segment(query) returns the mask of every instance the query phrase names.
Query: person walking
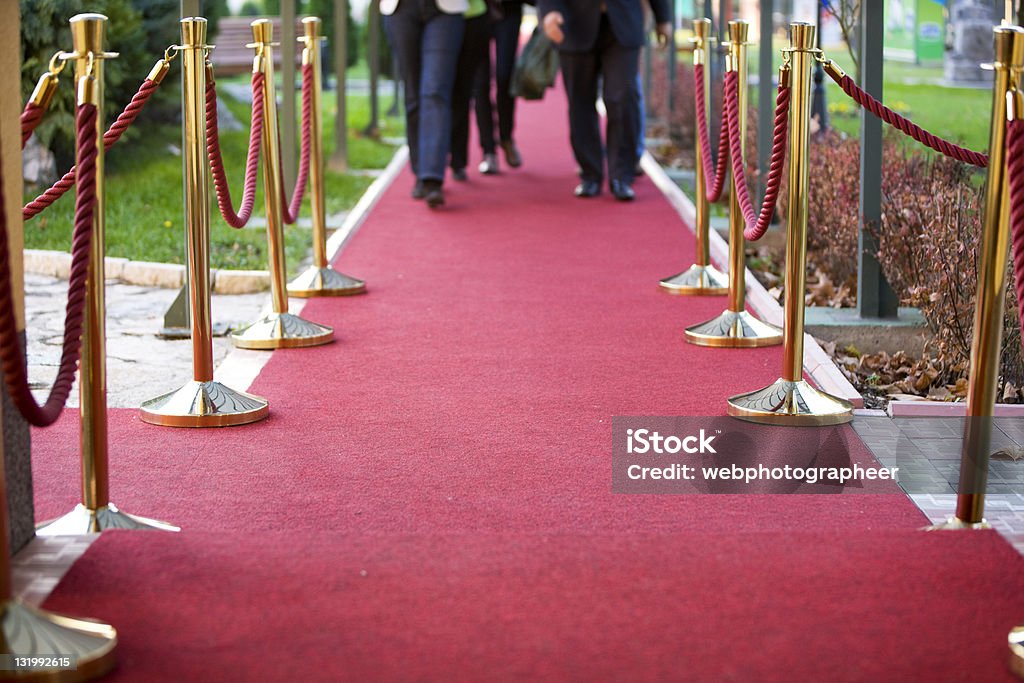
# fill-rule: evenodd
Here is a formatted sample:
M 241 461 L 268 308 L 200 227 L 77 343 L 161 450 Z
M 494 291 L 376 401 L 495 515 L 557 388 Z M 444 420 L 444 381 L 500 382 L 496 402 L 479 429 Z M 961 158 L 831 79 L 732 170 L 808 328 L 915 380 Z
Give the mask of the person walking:
M 479 72 L 474 90 L 475 111 L 484 158 L 478 170 L 484 174 L 496 174 L 498 170 L 494 121 L 497 114 L 499 141 L 509 167 L 516 168 L 522 166 L 522 159 L 514 140 L 516 98 L 510 92 L 520 38 L 520 28 L 522 20 L 524 0 L 500 0 L 500 18 L 493 24 L 492 31 L 495 58 L 492 73 L 491 53 L 489 47 L 485 54 L 486 61 Z M 492 82 L 495 87 L 495 99 L 491 97 Z M 533 0 L 527 0 L 527 4 L 534 4 Z
M 570 142 L 580 170 L 580 183 L 575 190 L 576 197 L 589 198 L 600 194 L 604 176 L 604 155 L 596 108 L 599 78 L 607 112 L 606 139 L 609 189 L 619 201 L 631 201 L 636 197 L 632 188 L 638 161 L 638 143 L 640 100 L 638 81 L 639 54 L 644 42 L 644 17 L 640 0 L 538 0 L 538 10 L 545 33 L 558 47 L 562 73 L 569 101 Z M 660 46 L 666 44 L 671 31 L 671 11 L 668 0 L 648 0 L 655 17 Z
M 443 183 L 451 142 L 452 92 L 455 78 L 456 64 L 464 33 L 464 14 L 469 8 L 469 0 L 380 0 L 380 9 L 391 46 L 398 62 L 400 74 L 405 86 L 406 133 L 410 152 L 410 163 L 417 180 L 412 192 L 413 199 L 425 199 L 428 207 L 435 208 L 444 204 Z
M 474 90 L 478 75 L 489 60 L 488 58 L 493 17 L 485 0 L 469 0 L 469 8 L 465 14 L 465 28 L 463 41 L 458 57 L 452 99 L 452 130 L 450 164 L 453 179 L 459 181 L 467 181 L 466 169 L 468 161 L 470 107 L 474 97 Z

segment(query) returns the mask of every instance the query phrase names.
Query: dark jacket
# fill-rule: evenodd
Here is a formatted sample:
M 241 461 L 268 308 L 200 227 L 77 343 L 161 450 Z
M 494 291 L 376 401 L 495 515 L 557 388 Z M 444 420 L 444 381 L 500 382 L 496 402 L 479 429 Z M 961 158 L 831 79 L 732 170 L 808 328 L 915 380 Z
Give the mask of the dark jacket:
M 557 11 L 561 13 L 565 21 L 562 28 L 566 38 L 557 48 L 564 52 L 587 52 L 593 48 L 597 40 L 601 16 L 601 0 L 538 0 L 538 15 L 540 20 L 550 12 Z M 643 0 L 604 0 L 610 24 L 616 39 L 622 46 L 635 48 L 643 46 L 645 41 L 644 26 Z M 670 0 L 648 0 L 658 24 L 671 21 Z

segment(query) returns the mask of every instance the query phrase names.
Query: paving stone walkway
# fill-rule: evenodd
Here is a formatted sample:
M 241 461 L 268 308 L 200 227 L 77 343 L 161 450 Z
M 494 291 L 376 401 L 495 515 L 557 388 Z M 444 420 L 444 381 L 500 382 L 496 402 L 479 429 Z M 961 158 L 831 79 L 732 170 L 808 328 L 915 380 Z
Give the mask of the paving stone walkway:
M 106 289 L 107 318 L 108 407 L 136 408 L 144 401 L 176 388 L 191 377 L 192 348 L 189 340 L 167 340 L 156 335 L 163 326 L 163 316 L 177 294 L 176 290 L 149 288 L 108 281 Z M 44 398 L 56 376 L 61 353 L 68 282 L 51 277 L 28 274 L 25 280 L 29 373 L 37 399 Z M 267 292 L 245 295 L 213 295 L 214 322 L 238 326 L 255 319 L 267 300 Z M 227 337 L 214 338 L 215 367 L 234 348 Z M 77 382 L 69 400 L 69 406 L 78 406 Z

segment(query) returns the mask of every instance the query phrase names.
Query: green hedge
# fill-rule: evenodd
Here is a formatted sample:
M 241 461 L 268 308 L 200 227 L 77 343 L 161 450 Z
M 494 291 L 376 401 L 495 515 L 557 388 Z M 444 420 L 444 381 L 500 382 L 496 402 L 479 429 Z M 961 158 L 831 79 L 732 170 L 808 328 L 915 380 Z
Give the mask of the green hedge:
M 20 0 L 22 20 L 21 30 L 22 48 L 22 101 L 26 100 L 54 52 L 72 49 L 69 19 L 82 12 L 98 12 L 107 16 L 107 49 L 119 53 L 118 57 L 107 61 L 105 71 L 108 122 L 129 101 L 155 62 L 169 45 L 179 42 L 179 0 Z M 59 169 L 69 166 L 74 159 L 74 90 L 68 70 L 54 99 L 49 113 L 37 130 L 39 140 L 56 154 Z M 162 90 L 148 105 L 140 119 L 164 120 L 177 117 L 179 96 L 172 87 Z M 205 0 L 203 9 L 211 24 L 211 35 L 215 32 L 216 20 L 227 12 L 226 0 Z

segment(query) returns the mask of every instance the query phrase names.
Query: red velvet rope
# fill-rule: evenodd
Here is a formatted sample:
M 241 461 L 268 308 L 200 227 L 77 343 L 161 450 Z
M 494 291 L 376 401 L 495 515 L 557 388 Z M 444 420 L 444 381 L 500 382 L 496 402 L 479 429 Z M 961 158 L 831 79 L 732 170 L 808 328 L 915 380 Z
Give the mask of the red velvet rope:
M 313 68 L 311 64 L 305 64 L 302 68 L 302 119 L 300 164 L 297 174 L 296 184 L 293 190 L 290 201 L 283 209 L 283 219 L 286 224 L 294 224 L 297 220 L 308 182 L 310 163 L 312 132 L 311 118 L 312 110 Z M 283 184 L 282 186 L 282 202 L 286 199 Z
M 713 178 L 707 178 L 707 172 L 713 163 L 710 140 L 706 116 L 704 77 L 704 66 L 697 63 L 694 67 L 696 112 L 699 144 L 706 182 L 705 189 L 706 197 L 709 202 L 717 202 L 721 198 L 725 184 L 728 152 L 728 137 L 724 123 L 719 135 L 718 154 Z
M 22 134 L 22 148 L 24 148 L 35 129 L 41 121 L 44 115 L 46 110 L 33 102 L 29 102 L 25 107 L 20 117 L 20 121 Z
M 1024 323 L 1024 120 L 1011 120 L 1008 125 L 1007 157 L 1010 200 L 1010 223 L 1012 242 L 1012 253 L 1019 318 Z
M 241 228 L 250 220 L 254 204 L 262 133 L 264 122 L 263 92 L 264 74 L 255 71 L 252 76 L 251 88 L 253 101 L 251 116 L 252 117 L 242 201 L 238 213 L 234 210 L 220 149 L 217 110 L 217 98 L 214 78 L 209 78 L 206 87 L 207 150 L 216 191 L 218 207 L 223 218 L 232 227 Z
M 760 239 L 768 229 L 776 204 L 780 188 L 785 159 L 788 133 L 788 117 L 791 93 L 791 88 L 780 84 L 777 95 L 771 156 L 765 191 L 759 213 L 755 213 L 746 180 L 745 165 L 742 155 L 742 144 L 740 126 L 742 114 L 739 110 L 738 75 L 735 71 L 725 74 L 725 98 L 726 122 L 729 137 L 733 184 L 745 223 L 744 238 L 753 241 Z
M 77 180 L 75 220 L 72 242 L 72 257 L 62 354 L 57 377 L 44 404 L 38 405 L 29 388 L 26 360 L 17 331 L 9 263 L 9 244 L 2 192 L 0 192 L 0 351 L 5 383 L 15 405 L 30 424 L 41 427 L 50 425 L 59 417 L 72 387 L 80 353 L 86 290 L 92 240 L 94 210 L 96 206 L 97 110 L 96 105 L 80 105 L 76 113 L 76 130 L 81 171 Z
M 843 90 L 849 96 L 861 106 L 885 122 L 922 144 L 951 158 L 983 168 L 988 166 L 988 156 L 984 154 L 951 143 L 927 131 L 908 119 L 898 114 L 880 102 L 858 86 L 849 75 L 844 74 L 840 77 L 826 69 L 826 71 Z
M 127 128 L 132 124 L 160 83 L 147 78 L 122 112 L 112 124 L 103 137 L 105 151 L 109 150 L 119 139 Z M 76 168 L 72 167 L 67 173 L 50 188 L 23 207 L 23 218 L 27 220 L 32 218 L 51 205 L 62 196 L 75 184 Z

